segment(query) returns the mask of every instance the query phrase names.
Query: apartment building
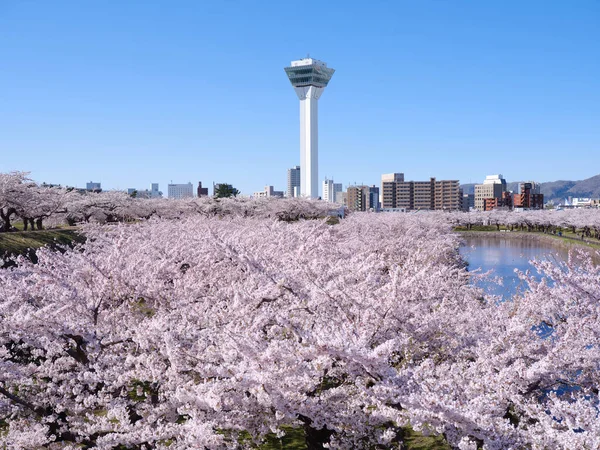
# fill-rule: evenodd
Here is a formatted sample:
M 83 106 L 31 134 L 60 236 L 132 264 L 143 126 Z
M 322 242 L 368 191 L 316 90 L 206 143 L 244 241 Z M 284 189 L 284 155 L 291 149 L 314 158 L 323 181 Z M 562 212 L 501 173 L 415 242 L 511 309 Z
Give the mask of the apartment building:
M 389 209 L 422 210 L 460 210 L 462 207 L 462 193 L 460 189 L 458 180 L 437 180 L 431 177 L 429 181 L 404 181 L 404 175 L 400 173 L 394 174 L 386 174 L 382 175 L 382 209 Z
M 379 211 L 380 207 L 379 199 L 380 195 L 380 188 L 374 185 L 370 186 L 362 185 L 360 186 L 350 186 L 347 190 L 347 199 L 345 205 L 352 211 Z
M 390 174 L 383 174 L 381 178 L 381 183 L 380 200 L 382 208 L 393 208 L 397 201 L 396 198 L 396 184 L 399 183 L 404 182 L 404 173 L 392 173 Z

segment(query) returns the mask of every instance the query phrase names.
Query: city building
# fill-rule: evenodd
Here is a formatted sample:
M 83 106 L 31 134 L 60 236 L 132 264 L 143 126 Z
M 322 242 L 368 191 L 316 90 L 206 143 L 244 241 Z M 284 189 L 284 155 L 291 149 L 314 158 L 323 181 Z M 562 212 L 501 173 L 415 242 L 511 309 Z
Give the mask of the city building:
M 300 166 L 295 166 L 292 168 L 288 169 L 287 174 L 287 188 L 286 197 L 296 197 L 300 196 L 300 178 L 301 170 Z
M 279 198 L 283 198 L 284 194 L 283 191 L 275 191 L 273 186 L 265 186 L 264 190 L 260 191 L 254 192 L 253 197 L 256 198 L 275 197 Z
M 193 190 L 193 186 L 191 182 L 186 183 L 188 184 L 168 184 L 168 198 L 175 199 L 190 198 L 194 196 Z
M 503 194 L 507 189 L 506 181 L 501 174 L 487 176 L 482 184 L 475 185 L 475 210 L 484 211 L 485 203 L 485 199 L 493 198 L 494 199 L 501 200 Z
M 543 209 L 544 205 L 544 196 L 540 192 L 540 184 L 533 182 L 524 182 L 520 184 L 519 194 L 513 194 L 513 204 L 514 208 Z
M 380 210 L 380 188 L 374 185 L 368 187 L 367 193 L 366 191 L 367 209 L 369 210 L 376 211 L 376 212 Z
M 345 207 L 346 205 L 350 211 L 379 211 L 379 198 L 380 188 L 374 185 L 370 186 L 363 185 L 359 186 L 348 186 Z
M 394 209 L 396 204 L 396 183 L 400 183 L 404 182 L 404 173 L 393 173 L 391 174 L 383 174 L 381 178 L 381 191 L 380 201 L 383 209 Z
M 157 183 L 152 183 L 151 186 L 150 198 L 158 198 L 162 197 L 162 193 L 159 189 L 159 184 Z
M 494 209 L 501 209 L 508 210 L 512 209 L 513 205 L 513 196 L 511 192 L 503 191 L 501 198 L 496 198 L 492 197 L 484 199 L 484 211 L 490 211 Z
M 86 191 L 101 192 L 101 183 L 99 182 L 93 182 L 91 181 L 86 183 Z
M 365 189 L 368 186 L 351 186 L 347 188 L 347 203 L 346 205 L 350 211 L 366 211 L 366 206 Z
M 326 178 L 323 182 L 322 193 L 323 191 L 322 200 L 329 202 L 336 202 L 336 195 L 338 192 L 342 192 L 343 188 L 341 183 L 334 183 L 334 181 Z
M 199 197 L 207 196 L 209 195 L 208 188 L 203 188 L 202 186 L 202 182 L 200 181 L 198 182 L 197 193 L 197 197 L 201 198 Z
M 463 200 L 458 180 L 442 180 L 436 181 L 435 177 L 427 181 L 405 181 L 403 173 L 382 174 L 382 208 L 387 211 L 402 210 L 461 210 Z
M 158 198 L 162 197 L 162 192 L 159 191 L 159 187 L 158 183 L 151 183 L 151 190 L 145 189 L 141 190 L 134 188 L 128 188 L 127 193 L 131 196 L 143 199 Z
M 300 101 L 300 164 L 301 170 L 300 195 L 312 198 L 318 198 L 318 100 L 334 74 L 335 70 L 327 67 L 327 63 L 307 57 L 302 59 L 291 62 L 291 66 L 284 69 Z
M 471 211 L 469 210 L 474 209 L 475 205 L 475 198 L 474 194 L 463 194 L 462 199 L 462 210 L 466 212 Z

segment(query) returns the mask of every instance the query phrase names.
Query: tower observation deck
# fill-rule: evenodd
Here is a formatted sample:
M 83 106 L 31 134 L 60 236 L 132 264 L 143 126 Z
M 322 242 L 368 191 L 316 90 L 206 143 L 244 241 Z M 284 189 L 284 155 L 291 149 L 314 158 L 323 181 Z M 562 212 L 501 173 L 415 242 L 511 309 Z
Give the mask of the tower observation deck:
M 284 69 L 300 101 L 300 188 L 301 196 L 312 198 L 318 198 L 318 100 L 331 79 L 335 70 L 327 67 L 327 63 L 308 57 L 300 60 L 292 61 L 290 66 Z

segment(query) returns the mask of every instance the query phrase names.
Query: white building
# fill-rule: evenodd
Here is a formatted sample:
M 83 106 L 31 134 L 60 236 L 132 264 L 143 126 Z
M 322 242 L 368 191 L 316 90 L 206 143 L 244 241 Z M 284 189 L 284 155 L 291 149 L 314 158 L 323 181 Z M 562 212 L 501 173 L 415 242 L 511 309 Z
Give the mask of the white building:
M 300 194 L 301 170 L 300 166 L 295 166 L 292 168 L 288 169 L 287 176 L 287 186 L 286 197 L 298 197 Z
M 188 184 L 168 184 L 168 198 L 172 199 L 176 199 L 189 198 L 193 197 L 193 186 L 191 182 L 186 183 Z
M 336 70 L 327 67 L 327 63 L 308 57 L 303 59 L 290 62 L 292 66 L 284 68 L 300 102 L 300 163 L 301 171 L 300 194 L 305 197 L 318 198 L 318 100 Z
M 158 183 L 152 183 L 151 190 L 146 189 L 140 190 L 133 188 L 128 188 L 128 195 L 132 195 L 135 191 L 135 197 L 138 198 L 143 199 L 158 198 L 162 197 L 162 192 L 159 191 L 159 187 Z
M 274 197 L 283 198 L 284 195 L 283 191 L 275 191 L 273 186 L 265 186 L 264 190 L 262 191 L 254 192 L 253 197 L 254 198 Z
M 323 191 L 322 200 L 329 202 L 336 202 L 336 193 L 342 192 L 342 183 L 336 183 L 332 180 L 326 178 L 323 182 L 322 193 Z

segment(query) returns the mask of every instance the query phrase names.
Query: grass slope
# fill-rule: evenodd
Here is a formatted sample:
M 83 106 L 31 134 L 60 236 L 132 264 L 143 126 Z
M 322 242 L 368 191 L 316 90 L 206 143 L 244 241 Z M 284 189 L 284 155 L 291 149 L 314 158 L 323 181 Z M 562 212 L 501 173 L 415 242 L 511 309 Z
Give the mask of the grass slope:
M 30 254 L 30 251 L 45 246 L 55 247 L 57 245 L 69 245 L 75 242 L 80 242 L 84 240 L 83 236 L 79 235 L 74 227 L 70 229 L 40 230 L 41 231 L 21 231 L 0 233 L 0 255 L 25 255 Z

